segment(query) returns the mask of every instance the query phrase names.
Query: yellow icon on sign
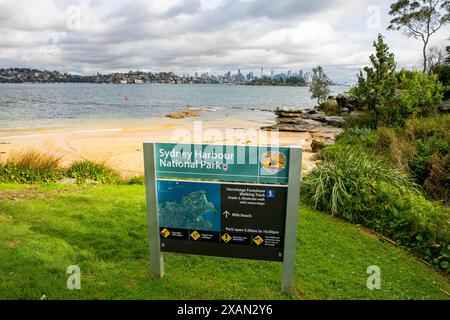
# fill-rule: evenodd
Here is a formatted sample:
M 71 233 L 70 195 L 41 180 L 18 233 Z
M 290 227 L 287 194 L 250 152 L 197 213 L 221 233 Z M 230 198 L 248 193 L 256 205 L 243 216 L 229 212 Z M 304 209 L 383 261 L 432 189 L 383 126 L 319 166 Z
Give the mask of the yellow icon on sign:
M 161 234 L 164 238 L 168 238 L 171 234 L 169 230 L 165 228 L 165 230 L 164 228 L 161 232 Z
M 286 155 L 280 152 L 271 151 L 273 152 L 268 152 L 264 153 L 261 159 L 262 168 L 272 174 L 275 174 L 282 171 L 286 168 L 287 163 L 287 159 Z
M 195 232 L 191 233 L 191 237 L 195 240 L 198 240 L 201 236 L 197 231 L 193 231 Z
M 258 246 L 259 246 L 264 242 L 263 238 L 258 235 L 257 237 L 253 238 L 253 242 Z
M 231 241 L 232 239 L 232 237 L 227 233 L 226 233 L 220 238 L 226 243 L 227 243 Z

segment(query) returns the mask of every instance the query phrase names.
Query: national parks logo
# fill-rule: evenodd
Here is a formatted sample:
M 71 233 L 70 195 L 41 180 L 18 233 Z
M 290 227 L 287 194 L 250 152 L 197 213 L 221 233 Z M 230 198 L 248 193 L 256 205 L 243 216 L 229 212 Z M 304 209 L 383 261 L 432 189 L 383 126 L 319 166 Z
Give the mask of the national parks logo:
M 286 155 L 280 152 L 277 152 L 273 151 L 271 152 L 267 152 L 263 154 L 261 160 L 262 168 L 267 172 L 270 174 L 275 174 L 279 172 L 280 172 L 286 168 L 287 160 Z

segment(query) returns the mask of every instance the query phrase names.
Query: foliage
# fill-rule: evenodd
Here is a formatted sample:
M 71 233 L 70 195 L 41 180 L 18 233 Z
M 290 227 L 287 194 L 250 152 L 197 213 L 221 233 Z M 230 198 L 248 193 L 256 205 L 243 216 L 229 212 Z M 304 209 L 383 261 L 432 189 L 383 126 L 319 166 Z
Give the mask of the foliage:
M 68 169 L 63 168 L 60 163 L 60 158 L 53 155 L 34 150 L 27 150 L 29 151 L 15 152 L 11 153 L 6 162 L 0 165 L 0 182 L 29 184 L 47 182 L 56 182 L 64 178 L 74 178 L 80 183 L 91 180 L 101 183 L 109 183 L 116 184 L 121 182 L 120 175 L 114 170 L 101 163 L 97 163 L 86 160 L 72 163 Z
M 448 280 L 404 251 L 382 242 L 367 231 L 311 209 L 302 202 L 297 230 L 296 273 L 293 294 L 280 293 L 280 268 L 279 264 L 247 260 L 238 260 L 164 253 L 166 275 L 162 281 L 152 281 L 149 277 L 147 226 L 145 202 L 145 190 L 143 186 L 105 185 L 90 187 L 47 185 L 36 185 L 37 192 L 46 196 L 41 198 L 13 201 L 0 198 L 0 299 L 15 299 L 38 300 L 45 294 L 49 300 L 103 300 L 120 299 L 141 300 L 180 299 L 185 300 L 206 299 L 229 300 L 252 299 L 260 300 L 291 299 L 363 299 L 449 299 L 443 291 L 450 291 Z M 67 267 L 75 263 L 82 269 L 82 290 L 66 290 Z M 373 264 L 380 266 L 382 273 L 382 290 L 368 290 L 366 286 L 367 277 L 366 268 Z M 21 185 L 0 185 L 1 192 L 8 192 L 8 198 L 23 194 L 30 194 L 29 187 Z
M 131 185 L 145 185 L 145 176 L 141 175 L 143 176 L 137 176 L 130 179 L 126 182 L 126 184 Z
M 408 248 L 431 263 L 450 272 L 449 264 L 450 233 L 448 221 L 450 217 L 448 210 L 426 200 L 421 194 L 419 189 L 406 174 L 392 167 L 385 161 L 349 147 L 343 150 L 334 148 L 334 152 L 326 153 L 325 159 L 304 180 L 302 189 L 306 200 L 314 207 L 350 222 L 363 225 L 397 241 L 397 243 Z
M 358 77 L 358 86 L 354 89 L 354 93 L 359 101 L 359 104 L 365 107 L 368 113 L 373 115 L 374 121 L 374 126 L 378 128 L 378 125 L 387 123 L 391 121 L 393 114 L 397 120 L 395 106 L 395 90 L 397 83 L 396 70 L 396 64 L 394 54 L 389 52 L 389 48 L 384 41 L 383 36 L 379 33 L 378 40 L 373 44 L 376 50 L 376 54 L 370 56 L 372 67 L 365 67 L 366 78 L 361 71 Z
M 326 144 L 322 141 L 314 139 L 311 144 L 311 149 L 313 153 L 316 153 L 322 150 L 326 147 Z
M 296 77 L 288 77 L 290 78 L 271 79 L 273 78 L 256 79 L 252 80 L 249 84 L 251 85 L 268 86 L 306 86 L 306 81 L 304 78 Z
M 406 120 L 412 117 L 431 114 L 437 111 L 442 102 L 444 89 L 437 76 L 432 74 L 430 75 L 415 71 L 407 71 L 403 70 L 397 73 L 394 55 L 389 52 L 389 48 L 384 42 L 383 38 L 380 34 L 377 41 L 374 45 L 376 49 L 376 54 L 369 57 L 373 66 L 364 68 L 366 76 L 361 72 L 358 78 L 358 86 L 350 90 L 356 97 L 363 112 L 356 116 L 348 117 L 347 122 L 347 127 L 359 127 L 376 128 L 384 126 L 403 126 Z
M 98 163 L 87 160 L 75 162 L 67 169 L 67 176 L 75 179 L 79 182 L 86 182 L 87 180 L 91 180 L 96 181 L 101 183 L 116 184 L 120 183 L 120 177 L 118 173 L 112 169 L 101 163 Z
M 317 99 L 319 105 L 323 101 L 327 99 L 331 92 L 330 87 L 331 81 L 326 74 L 321 66 L 319 66 L 313 69 L 313 77 L 312 82 L 309 90 L 311 94 L 311 99 Z
M 351 115 L 344 117 L 344 118 L 346 122 L 345 127 L 348 128 L 362 128 L 375 129 L 375 125 L 376 119 L 374 113 L 370 112 L 359 112 L 359 113 Z
M 424 72 L 428 70 L 427 61 L 427 49 L 431 36 L 435 34 L 444 25 L 450 22 L 450 1 L 446 0 L 398 0 L 392 4 L 389 14 L 393 16 L 390 26 L 387 28 L 390 30 L 403 30 L 407 36 L 413 37 L 416 39 L 421 39 L 423 43 L 423 62 Z
M 438 106 L 442 103 L 443 95 L 443 87 L 436 75 L 427 75 L 427 74 L 415 71 L 401 71 L 398 75 L 399 81 L 398 88 L 400 92 L 397 99 L 400 118 L 398 122 L 402 122 L 408 118 L 420 115 L 427 115 L 436 112 Z
M 326 100 L 328 101 L 323 102 L 319 105 L 318 110 L 322 111 L 328 116 L 334 116 L 340 114 L 341 110 L 340 106 L 339 105 L 336 101 Z
M 405 144 L 413 145 L 409 150 L 403 151 L 403 155 L 411 173 L 418 183 L 423 186 L 424 190 L 435 199 L 440 199 L 450 205 L 450 114 L 438 116 L 421 119 L 412 119 L 407 122 L 402 139 Z
M 31 183 L 56 181 L 63 176 L 63 171 L 60 166 L 60 159 L 54 155 L 42 153 L 35 150 L 27 150 L 29 151 L 17 152 L 12 152 L 5 164 L 0 164 L 0 182 Z

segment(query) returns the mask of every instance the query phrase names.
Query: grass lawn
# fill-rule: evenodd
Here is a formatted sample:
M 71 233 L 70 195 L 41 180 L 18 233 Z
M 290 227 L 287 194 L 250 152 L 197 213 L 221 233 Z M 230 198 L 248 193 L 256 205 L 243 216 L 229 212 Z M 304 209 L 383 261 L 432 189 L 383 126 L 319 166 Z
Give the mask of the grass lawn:
M 418 261 L 405 251 L 379 241 L 377 237 L 360 228 L 307 208 L 301 208 L 298 230 L 295 290 L 293 294 L 280 294 L 280 282 L 281 264 L 274 263 L 170 254 L 165 254 L 166 276 L 161 280 L 151 280 L 149 275 L 144 186 L 97 186 L 92 187 L 47 185 L 27 186 L 0 184 L 0 299 L 39 299 L 45 294 L 48 299 L 449 299 L 443 291 L 450 292 L 449 279 Z M 66 270 L 69 265 L 79 265 L 82 273 L 81 290 L 71 291 L 66 288 Z M 381 268 L 382 290 L 369 291 L 366 286 L 366 268 L 371 265 L 377 265 Z

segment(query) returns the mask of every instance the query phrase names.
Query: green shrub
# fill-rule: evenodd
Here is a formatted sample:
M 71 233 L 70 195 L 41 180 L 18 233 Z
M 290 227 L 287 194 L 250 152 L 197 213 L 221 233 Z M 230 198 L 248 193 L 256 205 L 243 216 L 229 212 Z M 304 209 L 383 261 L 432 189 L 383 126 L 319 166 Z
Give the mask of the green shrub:
M 322 150 L 326 147 L 326 145 L 323 141 L 317 140 L 313 140 L 311 144 L 311 149 L 313 153 L 316 153 Z
M 428 75 L 424 73 L 416 71 L 401 71 L 398 75 L 399 79 L 398 88 L 400 91 L 398 98 L 399 115 L 402 119 L 397 121 L 405 120 L 413 116 L 426 115 L 436 112 L 438 106 L 442 103 L 443 95 L 443 87 L 436 75 Z
M 399 244 L 408 248 L 428 261 L 443 268 L 448 264 L 449 227 L 448 223 L 449 215 L 447 210 L 426 200 L 414 182 L 404 173 L 394 168 L 388 163 L 373 156 L 348 148 L 343 150 L 337 149 L 325 156 L 324 160 L 305 178 L 302 187 L 304 198 L 316 208 L 356 224 L 361 224 L 396 240 Z
M 76 180 L 81 183 L 91 180 L 96 181 L 102 183 L 112 184 L 116 184 L 120 183 L 120 177 L 118 173 L 112 169 L 101 163 L 98 163 L 86 160 L 73 163 L 67 170 L 67 176 Z
M 346 128 L 366 128 L 375 129 L 376 117 L 374 113 L 372 112 L 364 112 L 354 115 L 346 116 L 345 118 L 346 124 Z
M 418 119 L 411 119 L 406 123 L 404 133 L 404 141 L 412 145 L 415 150 L 404 156 L 408 165 L 410 172 L 419 184 L 423 186 L 424 190 L 435 199 L 444 200 L 448 205 L 450 202 L 450 114 L 438 116 Z
M 130 179 L 126 182 L 126 184 L 131 185 L 145 185 L 145 176 L 141 175 L 142 176 L 137 176 Z
M 328 100 L 320 104 L 318 108 L 319 110 L 324 112 L 327 116 L 335 116 L 341 113 L 341 109 L 337 102 Z
M 11 153 L 5 164 L 0 164 L 0 182 L 13 183 L 28 183 L 51 182 L 59 180 L 63 177 L 63 171 L 60 166 L 60 159 L 53 155 L 44 153 L 34 150 L 27 150 L 29 151 L 15 152 Z

